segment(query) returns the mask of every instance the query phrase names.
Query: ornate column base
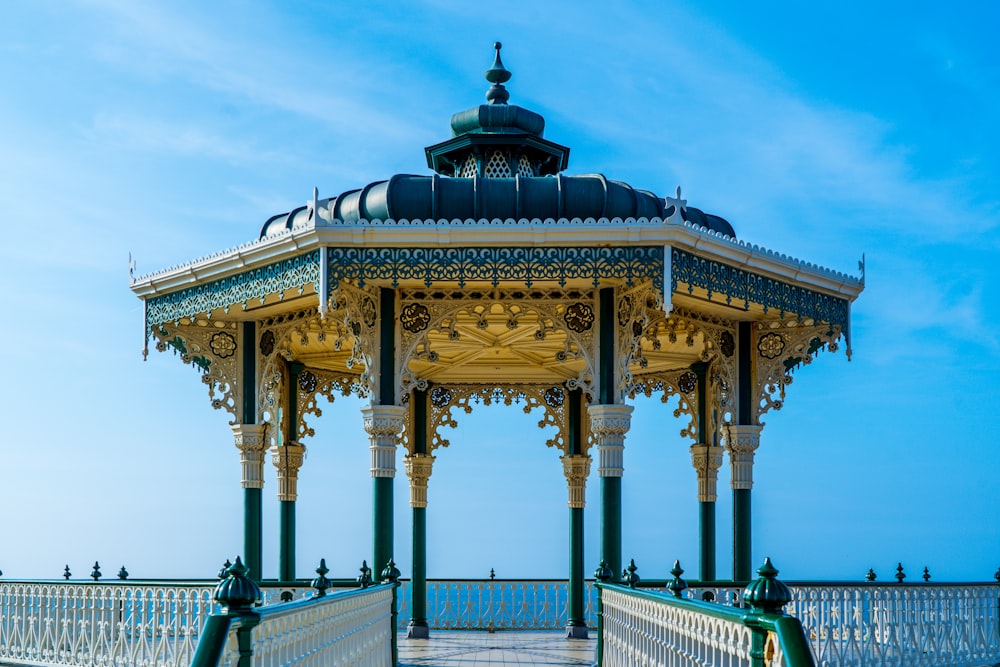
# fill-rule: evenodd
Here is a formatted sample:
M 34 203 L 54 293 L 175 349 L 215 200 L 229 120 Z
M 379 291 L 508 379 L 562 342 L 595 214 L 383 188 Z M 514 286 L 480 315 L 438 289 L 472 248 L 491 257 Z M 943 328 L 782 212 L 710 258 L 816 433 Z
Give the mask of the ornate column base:
M 589 638 L 587 625 L 578 625 L 576 626 L 570 625 L 566 627 L 566 638 L 571 639 L 587 639 Z

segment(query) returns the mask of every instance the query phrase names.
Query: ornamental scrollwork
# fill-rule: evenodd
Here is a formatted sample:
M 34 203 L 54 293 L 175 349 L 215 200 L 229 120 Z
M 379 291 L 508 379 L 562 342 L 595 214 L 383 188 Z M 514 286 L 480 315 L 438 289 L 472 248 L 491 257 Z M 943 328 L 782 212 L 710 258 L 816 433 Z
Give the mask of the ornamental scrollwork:
M 237 423 L 240 417 L 237 407 L 240 398 L 238 353 L 241 335 L 236 323 L 204 318 L 182 318 L 179 322 L 161 324 L 153 327 L 152 332 L 156 340 L 156 349 L 161 352 L 171 349 L 181 357 L 182 362 L 198 369 L 202 375 L 202 381 L 208 388 L 209 398 L 214 409 L 225 409 L 233 418 L 232 423 Z
M 434 377 L 420 377 L 411 367 L 411 362 L 434 365 L 441 359 L 436 344 L 465 344 L 474 354 L 493 345 L 506 349 L 517 345 L 519 340 L 554 341 L 548 360 L 555 365 L 582 360 L 582 370 L 564 380 L 571 389 L 580 388 L 587 393 L 594 393 L 596 348 L 596 333 L 593 328 L 595 293 L 591 290 L 549 290 L 513 288 L 509 289 L 433 290 L 401 289 L 401 353 L 397 358 L 398 395 L 405 396 L 415 389 L 425 390 Z M 493 335 L 499 327 L 508 334 Z
M 319 369 L 306 368 L 299 373 L 297 385 L 298 389 L 298 439 L 315 436 L 315 431 L 307 422 L 307 417 L 311 416 L 318 417 L 322 416 L 322 410 L 318 404 L 318 397 L 325 397 L 329 403 L 333 403 L 337 394 L 344 396 L 356 395 L 362 397 L 368 396 L 367 388 L 361 384 L 360 376 L 344 373 L 337 373 Z
M 439 447 L 447 447 L 451 442 L 440 433 L 443 427 L 457 428 L 458 421 L 454 411 L 459 410 L 470 415 L 476 406 L 502 405 L 507 406 L 519 405 L 526 415 L 538 409 L 542 410 L 542 416 L 538 423 L 539 428 L 553 427 L 557 430 L 554 436 L 546 440 L 546 446 L 558 448 L 566 454 L 567 444 L 566 435 L 568 418 L 566 388 L 558 386 L 521 384 L 523 385 L 437 385 L 431 388 L 429 395 L 428 425 L 428 439 L 431 451 Z
M 783 405 L 787 386 L 792 383 L 794 370 L 799 366 L 811 364 L 816 355 L 824 349 L 833 353 L 839 348 L 840 327 L 823 323 L 819 324 L 811 320 L 788 319 L 756 322 L 753 327 L 754 345 L 756 352 L 756 390 L 758 399 L 756 403 L 756 419 L 758 424 L 762 423 L 760 418 L 772 409 L 779 410 Z
M 691 438 L 696 444 L 699 440 L 697 424 L 697 382 L 692 388 L 681 379 L 693 374 L 690 370 L 679 370 L 670 373 L 639 375 L 632 386 L 628 397 L 634 399 L 636 395 L 643 395 L 650 398 L 654 393 L 659 394 L 662 403 L 666 404 L 675 396 L 678 400 L 677 406 L 673 411 L 673 417 L 678 420 L 682 417 L 687 417 L 687 422 L 682 428 L 680 432 L 681 437 Z M 682 385 L 688 388 L 683 390 Z

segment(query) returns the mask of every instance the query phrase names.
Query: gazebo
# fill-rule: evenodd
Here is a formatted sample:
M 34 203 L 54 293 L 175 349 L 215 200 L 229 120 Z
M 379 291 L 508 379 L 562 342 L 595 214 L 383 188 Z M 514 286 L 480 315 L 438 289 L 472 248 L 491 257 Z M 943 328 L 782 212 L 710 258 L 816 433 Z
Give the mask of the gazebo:
M 740 241 L 728 221 L 687 204 L 680 192 L 664 198 L 597 174 L 568 176 L 569 148 L 543 138 L 544 118 L 510 103 L 498 42 L 485 103 L 452 116 L 452 138 L 425 149 L 430 175 L 399 175 L 327 198 L 314 194 L 303 207 L 267 219 L 256 239 L 242 246 L 133 280 L 131 289 L 143 300 L 146 336 L 161 351 L 171 348 L 200 370 L 214 407 L 228 412 L 241 461 L 245 502 L 243 555 L 252 579 L 261 579 L 263 468 L 268 451 L 277 470 L 279 514 L 279 578 L 294 580 L 297 478 L 320 398 L 346 392 L 371 399 L 362 416 L 370 441 L 373 487 L 372 564 L 378 571 L 392 558 L 395 452 L 402 445 L 410 493 L 413 539 L 409 636 L 426 638 L 426 513 L 435 449 L 449 444 L 440 431 L 473 402 L 519 402 L 540 414 L 540 424 L 555 427 L 556 435 L 546 443 L 561 450 L 568 495 L 569 589 L 567 635 L 585 636 L 583 526 L 585 488 L 595 456 L 600 486 L 601 558 L 619 576 L 622 568 L 621 491 L 632 398 L 639 394 L 677 397 L 682 436 L 690 438 L 700 512 L 700 579 L 715 580 L 717 474 L 727 455 L 731 468 L 734 581 L 751 580 L 751 474 L 765 412 L 780 408 L 793 370 L 843 343 L 850 355 L 850 308 L 864 281 Z

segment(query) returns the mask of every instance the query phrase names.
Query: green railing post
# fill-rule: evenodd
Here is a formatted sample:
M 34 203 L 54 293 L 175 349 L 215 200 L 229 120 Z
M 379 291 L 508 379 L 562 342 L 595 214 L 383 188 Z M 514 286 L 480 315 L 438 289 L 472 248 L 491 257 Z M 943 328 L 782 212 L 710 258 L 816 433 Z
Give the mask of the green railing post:
M 783 607 L 792 600 L 791 591 L 787 585 L 776 579 L 778 571 L 767 557 L 763 564 L 757 571 L 759 578 L 749 584 L 744 591 L 744 600 L 751 608 L 751 612 L 746 619 L 746 623 L 752 630 L 751 659 L 751 667 L 765 667 L 772 657 L 767 649 L 767 639 L 769 631 L 774 632 L 781 646 L 785 656 L 785 664 L 791 667 L 816 667 L 799 620 L 784 614 Z
M 596 658 L 595 667 L 603 667 L 603 646 L 604 634 L 603 611 L 603 585 L 612 579 L 613 574 L 606 561 L 602 560 L 599 565 L 594 574 L 599 583 L 596 586 L 598 592 L 597 609 L 597 631 Z
M 398 639 L 397 632 L 398 610 L 398 594 L 400 570 L 395 565 L 394 561 L 391 557 L 386 566 L 383 570 L 381 574 L 382 583 L 390 583 L 393 585 L 391 614 L 390 618 L 391 624 L 391 637 L 392 665 L 395 667 L 398 663 Z
M 240 655 L 237 667 L 252 667 L 252 630 L 259 620 L 259 615 L 253 610 L 253 606 L 261 597 L 260 587 L 246 575 L 248 571 L 238 555 L 235 563 L 225 569 L 225 576 L 215 588 L 213 599 L 222 606 L 222 614 L 210 616 L 199 639 L 192 662 L 192 667 L 217 667 L 224 649 L 229 629 L 234 621 L 241 622 L 237 629 L 237 642 Z

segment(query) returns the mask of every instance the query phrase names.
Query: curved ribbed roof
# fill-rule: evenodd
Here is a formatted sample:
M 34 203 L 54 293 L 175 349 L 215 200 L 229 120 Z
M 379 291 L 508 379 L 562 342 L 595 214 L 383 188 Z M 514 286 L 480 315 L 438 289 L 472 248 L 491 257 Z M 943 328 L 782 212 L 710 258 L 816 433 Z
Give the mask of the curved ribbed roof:
M 544 118 L 536 113 L 507 103 L 510 95 L 503 84 L 512 76 L 500 59 L 501 44 L 497 41 L 494 65 L 484 74 L 491 85 L 486 95 L 488 103 L 454 115 L 451 122 L 453 138 L 425 149 L 428 163 L 436 175 L 396 175 L 320 202 L 332 220 L 522 220 L 668 218 L 674 213 L 673 201 L 598 174 L 566 176 L 561 173 L 568 163 L 569 148 L 543 139 Z M 733 227 L 722 218 L 682 204 L 681 216 L 688 222 L 734 238 Z M 310 220 L 307 206 L 268 219 L 261 230 L 261 239 Z
M 633 188 L 626 183 L 609 180 L 601 174 L 572 176 L 495 178 L 453 178 L 437 176 L 397 175 L 319 202 L 321 207 L 330 210 L 331 219 L 347 221 L 370 220 L 424 220 L 589 219 L 666 218 L 674 214 L 674 207 L 650 192 Z M 736 237 L 732 227 L 724 218 L 704 213 L 695 207 L 685 207 L 681 212 L 685 220 L 730 237 Z M 271 217 L 260 230 L 262 238 L 307 222 L 307 207 Z

